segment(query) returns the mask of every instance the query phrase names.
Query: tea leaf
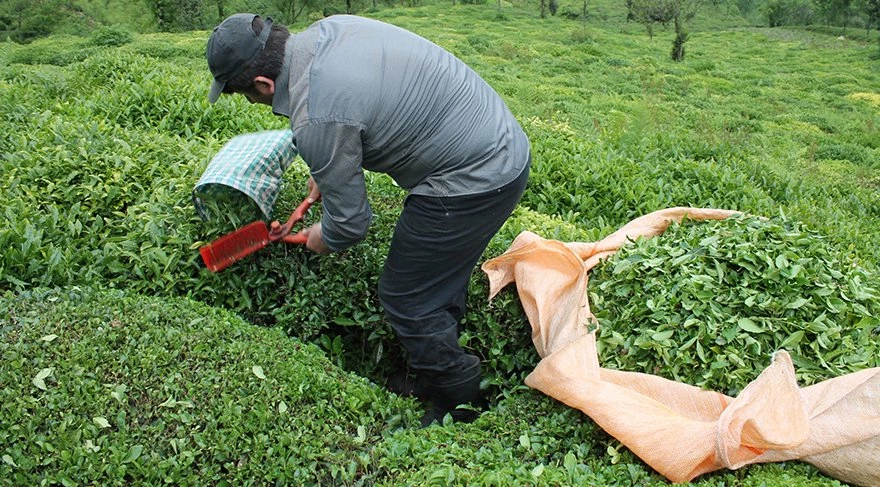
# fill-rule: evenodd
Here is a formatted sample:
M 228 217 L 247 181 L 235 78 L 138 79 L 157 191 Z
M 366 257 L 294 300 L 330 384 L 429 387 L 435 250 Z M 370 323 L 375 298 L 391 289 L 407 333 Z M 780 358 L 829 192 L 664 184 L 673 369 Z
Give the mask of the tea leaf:
M 125 457 L 122 461 L 122 463 L 130 463 L 136 461 L 141 455 L 143 451 L 143 446 L 138 444 L 131 447 Z
M 32 380 L 33 385 L 42 390 L 47 390 L 46 384 L 45 384 L 44 380 L 52 374 L 54 368 L 45 368 L 40 370 L 37 374 Z
M 751 319 L 746 317 L 741 317 L 737 322 L 737 324 L 741 329 L 750 333 L 761 333 L 765 330 L 758 325 Z
M 530 473 L 532 477 L 537 478 L 541 476 L 544 473 L 545 467 L 543 463 L 540 463 L 532 469 Z

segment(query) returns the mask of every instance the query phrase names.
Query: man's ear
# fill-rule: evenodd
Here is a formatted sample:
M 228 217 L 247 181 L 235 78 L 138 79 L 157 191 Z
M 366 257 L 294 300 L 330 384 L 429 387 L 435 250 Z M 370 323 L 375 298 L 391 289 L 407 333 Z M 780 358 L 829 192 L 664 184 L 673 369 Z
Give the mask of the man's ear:
M 275 91 L 275 85 L 274 80 L 263 76 L 257 76 L 254 80 L 254 86 L 257 92 L 258 93 L 263 96 L 273 96 Z

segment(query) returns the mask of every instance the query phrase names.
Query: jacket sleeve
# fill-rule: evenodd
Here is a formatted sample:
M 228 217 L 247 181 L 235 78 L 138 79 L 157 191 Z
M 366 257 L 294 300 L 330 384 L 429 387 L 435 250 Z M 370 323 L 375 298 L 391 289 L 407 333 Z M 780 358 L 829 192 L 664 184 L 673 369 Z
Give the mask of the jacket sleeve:
M 362 129 L 358 125 L 336 122 L 312 122 L 295 131 L 296 144 L 322 194 L 323 211 L 322 224 L 323 239 L 332 251 L 340 251 L 350 247 L 362 240 L 366 235 L 372 219 L 372 212 L 367 198 L 365 180 L 362 164 L 363 149 L 361 137 Z

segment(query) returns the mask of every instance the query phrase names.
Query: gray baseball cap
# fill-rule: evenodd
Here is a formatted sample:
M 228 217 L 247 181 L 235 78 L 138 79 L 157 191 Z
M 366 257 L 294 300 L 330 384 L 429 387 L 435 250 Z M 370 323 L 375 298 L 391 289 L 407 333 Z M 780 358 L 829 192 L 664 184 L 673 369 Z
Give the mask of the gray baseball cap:
M 265 47 L 272 25 L 272 19 L 267 17 L 259 36 L 256 34 L 252 26 L 254 19 L 260 17 L 255 14 L 240 13 L 232 15 L 226 19 L 214 29 L 207 43 L 206 56 L 209 68 L 214 78 L 208 96 L 209 102 L 213 104 L 222 93 L 227 82 L 242 73 L 256 58 Z

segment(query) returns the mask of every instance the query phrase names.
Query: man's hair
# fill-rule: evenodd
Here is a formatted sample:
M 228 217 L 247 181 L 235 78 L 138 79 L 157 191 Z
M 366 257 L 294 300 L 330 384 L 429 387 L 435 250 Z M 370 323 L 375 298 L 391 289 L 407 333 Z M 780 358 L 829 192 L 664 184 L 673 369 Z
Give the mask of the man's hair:
M 274 80 L 279 76 L 285 58 L 285 45 L 290 35 L 288 29 L 282 25 L 272 23 L 271 30 L 264 48 L 257 57 L 242 73 L 226 82 L 223 92 L 227 94 L 236 93 L 249 93 L 255 91 L 254 84 L 254 78 L 261 76 Z M 256 17 L 251 24 L 256 35 L 261 33 L 264 24 L 262 18 Z

